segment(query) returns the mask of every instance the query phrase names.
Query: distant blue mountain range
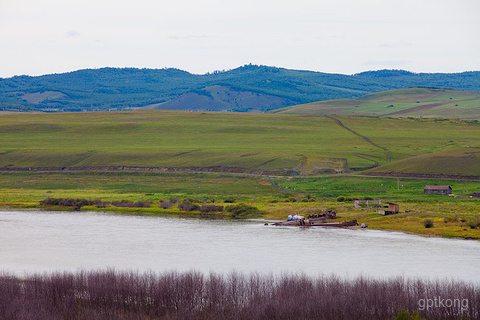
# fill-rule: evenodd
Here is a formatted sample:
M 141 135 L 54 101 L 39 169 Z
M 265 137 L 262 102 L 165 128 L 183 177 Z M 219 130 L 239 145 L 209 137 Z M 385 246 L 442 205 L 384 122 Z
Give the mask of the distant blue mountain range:
M 9 111 L 86 111 L 144 109 L 164 109 L 210 111 L 244 111 L 263 112 L 283 107 L 316 101 L 344 98 L 354 98 L 367 94 L 387 90 L 414 87 L 433 87 L 472 91 L 480 91 L 480 71 L 456 73 L 414 73 L 402 70 L 389 70 L 369 71 L 351 75 L 334 74 L 254 65 L 246 65 L 232 70 L 198 75 L 175 69 L 104 68 L 79 70 L 73 72 L 32 77 L 28 76 L 17 76 L 10 78 L 0 78 L 0 110 Z

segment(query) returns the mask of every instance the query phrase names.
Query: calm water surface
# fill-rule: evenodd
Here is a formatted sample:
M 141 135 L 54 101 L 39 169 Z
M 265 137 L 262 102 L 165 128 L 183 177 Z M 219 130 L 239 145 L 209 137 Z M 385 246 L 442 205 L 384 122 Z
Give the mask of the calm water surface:
M 175 270 L 184 271 L 188 270 L 213 271 L 224 273 L 234 270 L 248 273 L 254 271 L 269 273 L 293 272 L 300 271 L 311 275 L 334 274 L 344 277 L 363 275 L 379 278 L 403 275 L 408 277 L 451 278 L 480 282 L 480 241 L 473 241 L 423 237 L 395 232 L 363 230 L 313 228 L 307 229 L 267 226 L 261 221 L 235 221 L 133 216 L 86 212 L 4 211 L 0 212 L 0 270 L 18 273 L 42 271 L 114 268 L 118 270 L 160 271 Z

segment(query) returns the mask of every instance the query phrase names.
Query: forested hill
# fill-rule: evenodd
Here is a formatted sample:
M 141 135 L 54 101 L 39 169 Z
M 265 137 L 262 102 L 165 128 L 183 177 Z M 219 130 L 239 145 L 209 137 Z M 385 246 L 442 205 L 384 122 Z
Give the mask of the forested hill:
M 475 91 L 480 91 L 480 71 L 447 74 L 443 73 L 415 73 L 399 70 L 390 70 L 370 71 L 352 75 L 331 74 L 318 72 L 294 70 L 266 66 L 246 65 L 232 70 L 198 75 L 175 69 L 152 69 L 118 68 L 89 69 L 60 74 L 45 75 L 36 77 L 22 76 L 0 79 L 0 109 L 7 111 L 74 111 L 123 110 L 137 108 L 219 111 L 252 111 L 261 112 L 288 106 L 316 101 L 344 98 L 355 98 L 370 93 L 393 89 L 416 87 L 433 87 Z

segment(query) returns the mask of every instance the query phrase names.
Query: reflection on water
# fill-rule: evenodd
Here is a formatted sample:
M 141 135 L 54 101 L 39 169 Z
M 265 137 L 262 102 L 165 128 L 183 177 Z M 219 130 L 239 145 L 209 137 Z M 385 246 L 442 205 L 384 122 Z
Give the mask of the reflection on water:
M 93 269 L 112 267 L 120 270 L 131 269 L 142 271 L 191 270 L 226 272 L 237 270 L 243 272 L 304 272 L 311 275 L 334 274 L 347 277 L 361 275 L 374 277 L 407 276 L 417 276 L 433 278 L 444 277 L 480 282 L 480 241 L 472 241 L 422 237 L 395 232 L 354 229 L 297 228 L 266 226 L 260 221 L 234 221 L 134 216 L 84 212 L 6 211 L 0 211 L 0 269 L 18 273 L 39 271 Z

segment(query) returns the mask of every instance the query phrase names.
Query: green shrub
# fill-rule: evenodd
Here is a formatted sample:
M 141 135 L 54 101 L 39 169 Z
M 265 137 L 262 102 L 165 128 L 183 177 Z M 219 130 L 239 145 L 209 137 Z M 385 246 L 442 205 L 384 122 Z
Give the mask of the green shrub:
M 350 201 L 350 202 L 356 200 L 358 200 L 358 198 L 356 197 L 340 195 L 340 196 L 337 197 L 337 201 L 339 202 Z
M 478 217 L 477 219 L 469 220 L 470 221 L 466 222 L 467 226 L 468 226 L 472 229 L 480 228 L 480 220 Z
M 239 218 L 246 217 L 249 215 L 260 215 L 264 212 L 260 211 L 257 207 L 250 206 L 242 203 L 237 205 L 233 205 L 226 207 L 226 211 L 231 213 L 233 218 Z
M 433 220 L 429 219 L 427 219 L 423 221 L 423 223 L 426 229 L 427 228 L 431 228 L 435 225 L 434 224 Z
M 397 316 L 393 319 L 396 320 L 424 320 L 427 318 L 420 317 L 418 311 L 414 311 L 411 315 L 406 309 L 400 309 L 397 314 Z

